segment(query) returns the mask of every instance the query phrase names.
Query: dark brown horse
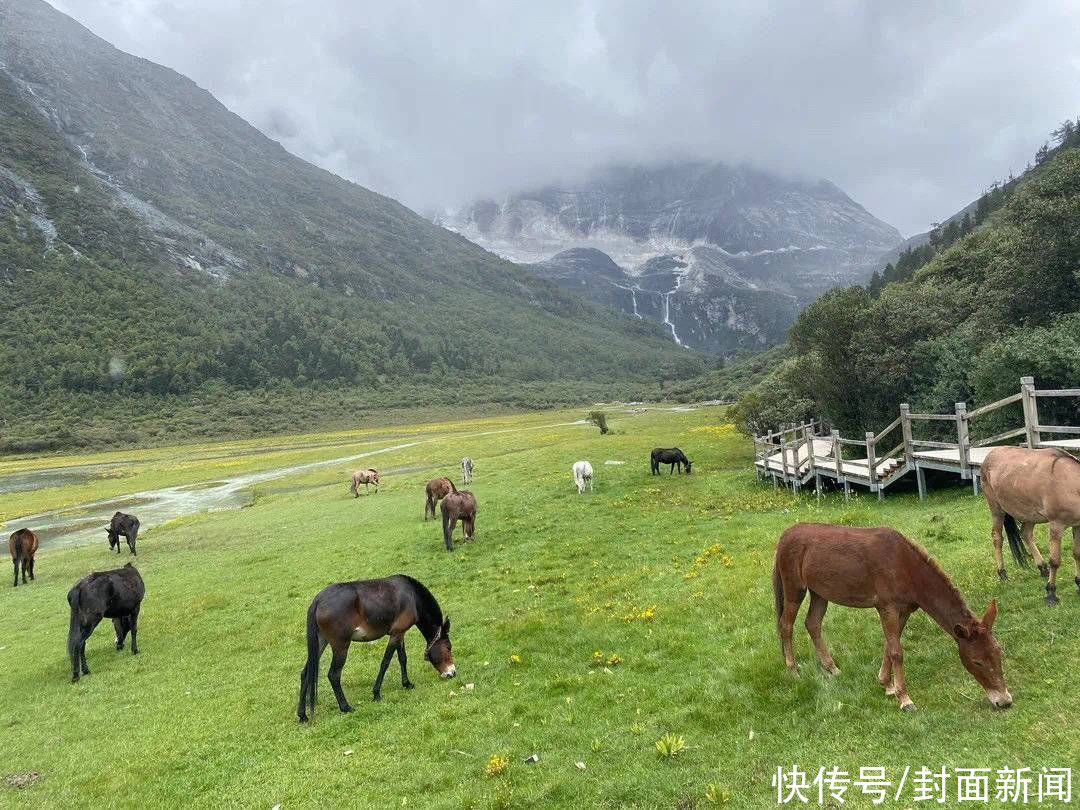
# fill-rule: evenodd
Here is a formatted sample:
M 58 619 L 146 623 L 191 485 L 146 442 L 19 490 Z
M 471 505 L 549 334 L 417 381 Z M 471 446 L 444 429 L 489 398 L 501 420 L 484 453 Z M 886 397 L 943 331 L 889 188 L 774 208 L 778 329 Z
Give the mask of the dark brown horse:
M 988 453 L 980 469 L 984 493 L 992 518 L 992 537 L 999 578 L 1006 579 L 1002 551 L 1002 528 L 1006 532 L 1014 559 L 1021 565 L 1026 565 L 1025 546 L 1035 560 L 1041 574 L 1048 578 L 1046 601 L 1051 606 L 1058 604 L 1056 592 L 1056 576 L 1061 563 L 1062 536 L 1066 528 L 1073 527 L 1073 556 L 1076 569 L 1075 582 L 1080 589 L 1080 544 L 1077 540 L 1076 527 L 1080 525 L 1080 462 L 1064 451 L 1056 448 L 1031 449 L 1016 447 L 998 447 Z M 1043 561 L 1034 539 L 1035 526 L 1040 523 L 1049 523 L 1049 566 Z
M 669 464 L 669 475 L 678 469 L 681 475 L 684 469 L 687 474 L 691 474 L 692 463 L 679 448 L 656 448 L 652 450 L 650 459 L 651 473 L 655 475 L 660 474 L 660 464 Z
M 8 549 L 14 566 L 14 586 L 18 586 L 20 569 L 21 568 L 23 585 L 27 584 L 27 576 L 28 572 L 30 580 L 34 581 L 34 557 L 39 544 L 37 536 L 30 530 L 26 528 L 17 530 L 9 536 Z
M 136 543 L 140 526 L 139 520 L 134 516 L 117 511 L 113 516 L 106 530 L 108 537 L 110 548 L 115 548 L 116 552 L 120 554 L 120 545 L 119 536 L 124 535 L 132 555 L 136 555 Z
M 981 620 L 972 614 L 950 579 L 925 550 L 890 528 L 862 528 L 817 524 L 796 524 L 782 533 L 777 546 L 773 576 L 776 617 L 785 664 L 793 672 L 797 671 L 792 644 L 792 627 L 806 592 L 810 592 L 810 605 L 805 622 L 823 668 L 832 675 L 840 674 L 822 637 L 822 623 L 829 601 L 850 607 L 877 608 L 885 638 L 885 651 L 877 679 L 889 695 L 895 695 L 904 710 L 916 709 L 906 690 L 903 671 L 903 654 L 900 641 L 907 619 L 920 607 L 957 642 L 960 661 L 983 688 L 993 706 L 1004 709 L 1013 703 L 1002 674 L 1002 652 L 991 631 L 997 615 L 997 600 L 992 600 Z
M 68 594 L 70 617 L 68 648 L 72 669 L 72 682 L 80 681 L 80 672 L 85 675 L 90 673 L 86 660 L 86 641 L 103 618 L 111 618 L 116 632 L 115 644 L 116 650 L 122 650 L 126 636 L 130 633 L 132 654 L 138 654 L 137 640 L 138 618 L 145 590 L 143 581 L 137 569 L 129 563 L 122 568 L 89 574 L 78 581 Z
M 300 691 L 297 714 L 301 722 L 306 722 L 315 705 L 319 660 L 328 643 L 333 654 L 328 676 L 341 712 L 353 711 L 341 688 L 340 677 L 352 641 L 367 642 L 390 636 L 373 689 L 373 700 L 380 700 L 383 678 L 396 651 L 399 662 L 403 687 L 410 690 L 413 686 L 408 677 L 404 636 L 415 625 L 426 639 L 425 657 L 443 678 L 453 678 L 456 674 L 449 634 L 450 619 L 444 616 L 437 601 L 425 586 L 409 576 L 399 574 L 390 577 L 333 584 L 322 590 L 313 600 L 307 613 L 307 659 L 300 677 Z
M 426 484 L 426 494 L 424 520 L 434 519 L 436 515 L 436 506 L 438 502 L 452 492 L 457 492 L 456 487 L 450 478 L 433 478 Z
M 474 537 L 477 505 L 474 495 L 470 491 L 462 490 L 453 492 L 443 499 L 440 506 L 442 514 L 444 541 L 447 551 L 454 551 L 454 545 L 452 535 L 460 518 L 462 524 L 464 540 L 470 540 Z

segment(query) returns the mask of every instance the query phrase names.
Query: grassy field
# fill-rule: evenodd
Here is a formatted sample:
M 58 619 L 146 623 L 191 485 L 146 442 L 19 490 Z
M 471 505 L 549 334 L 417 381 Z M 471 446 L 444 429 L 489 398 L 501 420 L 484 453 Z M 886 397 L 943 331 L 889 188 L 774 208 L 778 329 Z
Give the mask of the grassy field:
M 413 446 L 381 455 L 376 465 L 389 472 L 378 496 L 348 497 L 347 464 L 303 472 L 260 487 L 252 507 L 177 520 L 140 536 L 138 565 L 147 585 L 137 657 L 112 650 L 111 625 L 101 625 L 87 646 L 92 674 L 73 686 L 66 658 L 67 590 L 85 572 L 116 566 L 105 544 L 41 553 L 36 583 L 16 589 L 0 578 L 0 777 L 37 771 L 41 778 L 23 790 L 0 785 L 2 806 L 482 807 L 538 804 L 573 807 L 764 807 L 776 804 L 775 768 L 887 766 L 891 778 L 909 767 L 1078 767 L 1080 695 L 1073 670 L 1080 650 L 1080 607 L 1066 550 L 1059 609 L 1046 609 L 1038 574 L 1013 570 L 1010 583 L 997 582 L 985 506 L 966 489 L 934 492 L 925 505 L 905 494 L 885 500 L 797 497 L 757 482 L 750 468 L 748 443 L 726 424 L 720 408 L 686 412 L 652 409 L 641 415 L 613 413 L 613 436 L 573 422 L 580 412 L 560 412 L 280 440 L 139 451 L 128 454 L 0 462 L 0 474 L 42 466 L 124 460 L 123 472 L 67 485 L 0 496 L 0 511 L 11 515 L 152 486 L 213 479 L 238 468 L 263 469 L 415 441 Z M 905 632 L 907 687 L 922 711 L 903 714 L 875 683 L 883 640 L 875 612 L 832 607 L 824 631 L 843 674 L 831 679 L 818 670 L 800 621 L 795 635 L 802 677 L 784 674 L 774 627 L 770 574 L 773 548 L 780 531 L 798 520 L 894 526 L 929 547 L 979 614 L 994 595 L 1002 605 L 997 629 L 1015 706 L 995 712 L 957 659 L 954 643 L 920 612 Z M 423 642 L 415 630 L 408 637 L 413 691 L 403 691 L 392 666 L 378 704 L 369 699 L 383 644 L 354 644 L 342 680 L 355 713 L 338 714 L 322 666 L 318 704 L 311 725 L 300 726 L 295 715 L 305 613 L 312 596 L 329 582 L 386 575 L 399 570 L 426 582 L 451 617 L 458 679 L 442 682 L 422 659 Z M 422 523 L 424 481 L 451 472 L 464 453 L 476 459 L 477 539 L 446 554 L 436 523 Z M 647 457 L 652 446 L 678 444 L 695 462 L 693 476 L 650 478 Z M 583 457 L 596 469 L 595 491 L 579 498 L 570 481 L 570 465 Z M 661 756 L 656 743 L 670 733 L 686 744 L 676 756 Z M 870 806 L 853 787 L 844 806 Z M 884 806 L 913 807 L 910 790 Z M 491 757 L 505 758 L 505 770 L 489 776 Z

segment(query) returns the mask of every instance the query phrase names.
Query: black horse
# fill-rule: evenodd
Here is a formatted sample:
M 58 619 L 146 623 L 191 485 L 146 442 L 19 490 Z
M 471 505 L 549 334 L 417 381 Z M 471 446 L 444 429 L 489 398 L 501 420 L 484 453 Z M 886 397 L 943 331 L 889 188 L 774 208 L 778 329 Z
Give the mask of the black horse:
M 136 542 L 140 525 L 139 520 L 134 516 L 117 511 L 113 516 L 109 525 L 106 529 L 111 549 L 115 548 L 116 552 L 120 554 L 120 535 L 124 535 L 132 555 L 136 555 Z
M 307 616 L 307 659 L 300 676 L 300 690 L 297 714 L 301 722 L 308 721 L 308 711 L 314 711 L 320 657 L 329 643 L 333 655 L 328 677 L 341 712 L 353 711 L 342 690 L 340 679 L 351 641 L 374 641 L 386 635 L 389 639 L 373 689 L 373 700 L 380 700 L 383 678 L 396 651 L 399 662 L 403 687 L 410 690 L 413 686 L 407 675 L 404 635 L 415 625 L 426 639 L 425 657 L 443 678 L 453 678 L 456 674 L 449 635 L 450 619 L 444 616 L 437 601 L 423 584 L 403 573 L 384 578 L 332 584 L 319 592 L 310 605 Z
M 660 464 L 669 464 L 669 476 L 678 467 L 681 474 L 684 469 L 687 474 L 691 473 L 692 463 L 679 448 L 654 448 L 651 453 L 651 473 L 655 475 L 660 474 Z
M 129 563 L 122 568 L 89 574 L 78 581 L 68 594 L 68 601 L 71 611 L 68 645 L 68 651 L 72 667 L 72 682 L 78 682 L 81 674 L 89 674 L 85 650 L 86 641 L 103 618 L 111 618 L 116 632 L 115 646 L 117 650 L 123 649 L 125 638 L 130 633 L 132 654 L 137 654 L 137 623 L 145 590 L 143 581 L 137 569 Z

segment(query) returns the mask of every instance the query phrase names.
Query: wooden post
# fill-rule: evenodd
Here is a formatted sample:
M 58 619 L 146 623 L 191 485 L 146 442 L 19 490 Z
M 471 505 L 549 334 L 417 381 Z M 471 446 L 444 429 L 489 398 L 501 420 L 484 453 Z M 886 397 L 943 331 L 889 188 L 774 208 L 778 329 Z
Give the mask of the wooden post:
M 869 487 L 871 492 L 878 492 L 879 500 L 882 496 L 878 484 L 876 470 L 875 447 L 874 432 L 865 432 L 865 442 L 867 457 Z
M 925 472 L 921 466 L 916 462 L 915 468 L 919 495 L 920 500 L 925 500 L 926 496 L 926 487 Z
M 955 404 L 956 425 L 959 449 L 959 459 L 962 479 L 970 478 L 969 453 L 970 447 L 966 403 L 960 402 Z
M 906 465 L 910 467 L 914 467 L 914 448 L 912 427 L 910 413 L 910 406 L 908 403 L 900 404 L 901 429 L 904 447 L 904 456 Z
M 780 424 L 780 447 L 781 455 L 782 479 L 787 486 L 789 480 L 787 472 L 787 446 L 785 437 L 786 433 L 784 424 Z
M 840 441 L 839 431 L 835 429 L 831 430 L 832 444 L 832 449 L 838 482 L 843 481 L 844 477 L 842 466 L 842 453 Z
M 1028 447 L 1034 449 L 1039 448 L 1041 441 L 1040 433 L 1037 429 L 1038 423 L 1038 411 L 1033 376 L 1023 376 L 1021 380 L 1021 387 L 1022 401 Z

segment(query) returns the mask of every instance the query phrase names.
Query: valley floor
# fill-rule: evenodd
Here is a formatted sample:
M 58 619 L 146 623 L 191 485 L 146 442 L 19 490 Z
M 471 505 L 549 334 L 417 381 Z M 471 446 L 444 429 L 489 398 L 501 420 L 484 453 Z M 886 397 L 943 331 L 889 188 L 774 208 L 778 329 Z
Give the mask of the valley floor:
M 1013 580 L 1001 584 L 993 571 L 986 506 L 966 488 L 877 501 L 792 495 L 755 480 L 749 445 L 714 407 L 685 411 L 651 407 L 641 415 L 611 411 L 612 436 L 577 423 L 582 411 L 550 412 L 302 437 L 0 462 L 0 476 L 42 473 L 44 485 L 0 495 L 0 517 L 26 514 L 154 488 L 220 480 L 225 476 L 341 458 L 359 449 L 415 443 L 377 456 L 385 475 L 379 495 L 348 496 L 349 462 L 309 468 L 255 485 L 249 507 L 173 519 L 140 535 L 137 563 L 147 585 L 136 658 L 113 650 L 111 626 L 103 623 L 86 646 L 92 674 L 73 686 L 65 653 L 68 588 L 85 573 L 122 564 L 104 541 L 39 553 L 36 582 L 16 589 L 0 578 L 0 806 L 480 807 L 521 806 L 774 807 L 776 767 L 839 768 L 857 777 L 860 767 L 882 766 L 895 784 L 905 769 L 989 768 L 992 801 L 997 768 L 1033 768 L 1032 805 L 1041 768 L 1078 767 L 1080 696 L 1073 671 L 1080 649 L 1080 596 L 1062 587 L 1062 606 L 1048 610 L 1037 573 L 1009 568 Z M 774 627 L 770 574 L 775 540 L 797 520 L 894 526 L 931 549 L 977 613 L 996 595 L 1012 710 L 995 712 L 957 659 L 954 644 L 921 612 L 912 617 L 905 634 L 907 685 L 921 712 L 903 714 L 875 683 L 883 640 L 875 612 L 832 607 L 824 631 L 843 674 L 829 679 L 816 667 L 801 621 L 795 635 L 802 677 L 785 675 Z M 392 666 L 379 704 L 369 699 L 383 644 L 354 644 L 342 679 L 355 713 L 337 713 L 322 664 L 318 702 L 311 725 L 299 726 L 295 716 L 305 614 L 313 595 L 329 582 L 400 572 L 426 582 L 451 618 L 458 679 L 445 683 L 423 660 L 420 633 L 408 635 L 413 691 L 403 691 Z M 448 555 L 435 522 L 423 523 L 423 483 L 437 475 L 454 475 L 463 454 L 476 460 L 477 538 Z M 679 445 L 695 462 L 692 476 L 649 476 L 649 449 Z M 569 467 L 587 458 L 596 470 L 595 491 L 577 496 Z M 686 749 L 671 758 L 659 755 L 656 742 L 669 733 L 685 740 Z M 883 806 L 914 807 L 911 775 L 896 802 L 894 784 Z M 870 798 L 852 786 L 844 807 L 870 806 Z M 21 790 L 2 783 L 6 776 L 40 774 Z M 487 775 L 492 756 L 505 757 L 505 772 Z

